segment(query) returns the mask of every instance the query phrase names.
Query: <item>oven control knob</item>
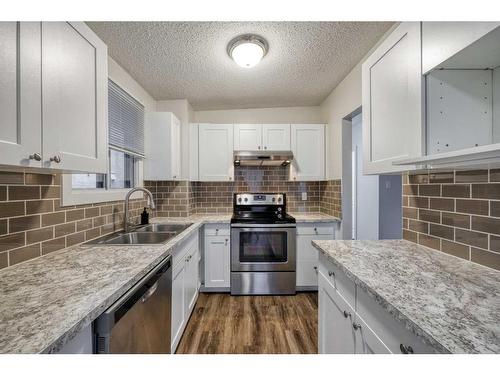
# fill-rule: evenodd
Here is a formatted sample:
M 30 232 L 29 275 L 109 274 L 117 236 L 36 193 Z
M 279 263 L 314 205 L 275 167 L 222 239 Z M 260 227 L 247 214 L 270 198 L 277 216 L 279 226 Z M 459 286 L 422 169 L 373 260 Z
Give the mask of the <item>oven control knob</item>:
M 278 197 L 278 202 L 281 202 L 282 198 L 280 197 Z
M 273 204 L 276 200 L 275 198 L 272 198 L 272 199 Z
M 279 214 L 276 216 L 280 219 L 283 217 L 281 216 L 283 215 Z
M 241 204 L 242 199 L 240 196 L 238 199 L 239 204 L 240 202 Z
M 280 212 L 283 210 L 281 209 L 283 208 L 279 207 L 276 209 Z
M 247 202 L 248 200 L 248 198 L 244 198 L 244 202 Z

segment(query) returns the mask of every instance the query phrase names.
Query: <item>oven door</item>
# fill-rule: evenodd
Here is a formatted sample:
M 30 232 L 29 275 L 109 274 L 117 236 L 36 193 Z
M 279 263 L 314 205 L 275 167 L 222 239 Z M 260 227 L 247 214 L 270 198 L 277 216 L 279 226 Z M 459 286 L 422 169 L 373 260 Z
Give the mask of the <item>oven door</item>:
M 251 224 L 233 224 L 231 228 L 231 271 L 295 271 L 296 265 L 296 226 L 271 224 L 267 225 Z

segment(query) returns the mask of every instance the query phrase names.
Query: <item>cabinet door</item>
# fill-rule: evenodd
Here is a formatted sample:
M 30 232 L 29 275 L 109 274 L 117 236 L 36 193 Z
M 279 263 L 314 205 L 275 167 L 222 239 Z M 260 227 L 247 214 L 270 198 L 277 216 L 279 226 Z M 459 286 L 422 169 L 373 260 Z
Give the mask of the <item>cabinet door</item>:
M 362 119 L 363 157 L 364 161 L 363 168 L 363 174 L 378 174 L 396 172 L 409 169 L 410 167 L 393 166 L 393 162 L 406 158 L 422 156 L 424 149 L 424 128 L 422 111 L 424 106 L 423 93 L 423 79 L 421 69 L 421 43 L 420 22 L 403 22 L 396 28 L 364 62 L 362 68 Z
M 257 151 L 262 149 L 262 125 L 258 124 L 234 124 L 234 150 L 239 151 Z
M 290 169 L 291 173 L 291 179 L 297 181 L 316 181 L 323 180 L 325 176 L 325 149 L 324 124 L 291 124 L 291 147 L 294 158 Z
M 354 312 L 330 284 L 324 275 L 320 271 L 318 278 L 318 287 L 319 291 L 318 302 L 318 312 L 319 310 L 318 324 L 319 354 L 355 354 L 355 339 L 352 324 L 354 317 Z
M 199 173 L 200 181 L 232 181 L 234 177 L 233 152 L 233 125 L 229 124 L 199 124 Z
M 500 22 L 422 22 L 422 65 L 423 75 L 432 70 L 441 67 L 439 65 L 491 31 L 500 26 Z
M 262 141 L 264 150 L 273 151 L 287 151 L 291 150 L 290 129 L 290 124 L 263 124 L 262 127 Z
M 198 165 L 199 161 L 199 141 L 198 143 L 199 135 L 199 128 L 198 124 L 193 123 L 189 125 L 189 181 L 199 181 L 199 169 Z
M 319 257 L 318 250 L 312 246 L 311 240 L 333 240 L 335 235 L 317 235 L 297 235 L 297 268 L 296 273 L 297 283 L 297 287 L 317 287 L 318 284 L 317 277 L 319 262 Z
M 108 80 L 107 67 L 107 46 L 82 22 L 42 22 L 42 108 L 44 167 L 59 169 L 99 173 L 105 173 L 107 169 L 107 84 Z
M 230 244 L 228 236 L 205 236 L 205 250 L 204 254 L 205 270 L 205 287 L 220 288 L 230 288 Z
M 174 267 L 172 275 L 172 294 L 171 335 L 171 352 L 174 353 L 183 332 L 184 327 L 186 323 L 186 312 L 185 287 L 186 281 L 185 262 L 181 261 L 178 265 Z
M 383 342 L 365 322 L 356 314 L 356 319 L 355 340 L 356 354 L 390 354 L 391 352 Z
M 172 115 L 172 127 L 171 140 L 172 138 L 171 147 L 171 160 L 172 180 L 179 180 L 181 177 L 181 126 L 180 121 L 176 117 Z
M 186 285 L 185 290 L 186 296 L 185 300 L 186 304 L 186 312 L 187 316 L 186 319 L 188 319 L 191 312 L 196 302 L 198 295 L 199 266 L 199 252 L 197 248 L 192 250 L 186 258 Z
M 6 165 L 40 167 L 42 162 L 30 158 L 30 154 L 33 157 L 42 156 L 41 129 L 41 55 L 40 40 L 41 34 L 40 23 L 30 22 L 0 22 L 0 156 L 0 164 Z

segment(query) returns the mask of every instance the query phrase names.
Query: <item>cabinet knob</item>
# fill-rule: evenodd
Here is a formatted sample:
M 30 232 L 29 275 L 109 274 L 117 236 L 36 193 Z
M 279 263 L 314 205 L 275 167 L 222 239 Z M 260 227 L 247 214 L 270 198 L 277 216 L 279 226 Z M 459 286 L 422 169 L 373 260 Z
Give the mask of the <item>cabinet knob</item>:
M 319 267 L 315 266 L 313 267 L 316 274 L 318 273 L 318 268 Z
M 351 313 L 344 310 L 343 313 L 344 317 L 346 318 L 351 317 Z
M 261 146 L 258 146 L 259 151 L 261 148 Z
M 29 158 L 30 160 L 41 161 L 41 159 L 42 159 L 40 154 L 39 153 L 35 153 L 30 155 L 29 154 Z
M 52 162 L 59 163 L 61 162 L 61 157 L 57 155 L 50 158 L 51 163 Z
M 355 331 L 356 330 L 357 330 L 361 328 L 361 325 L 357 323 L 353 323 L 352 325 Z
M 230 180 L 233 178 L 229 177 L 229 181 Z
M 414 352 L 411 346 L 402 344 L 400 344 L 400 350 L 402 354 L 414 354 Z
M 264 149 L 267 150 L 267 146 L 264 146 Z
M 334 278 L 335 274 L 333 271 L 328 271 L 328 274 L 331 278 L 333 276 Z

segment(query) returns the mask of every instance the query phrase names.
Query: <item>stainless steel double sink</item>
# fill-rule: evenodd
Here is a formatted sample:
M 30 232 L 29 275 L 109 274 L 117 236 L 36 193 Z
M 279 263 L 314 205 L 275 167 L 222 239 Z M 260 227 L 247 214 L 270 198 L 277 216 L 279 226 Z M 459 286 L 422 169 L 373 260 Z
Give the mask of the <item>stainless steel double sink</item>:
M 95 239 L 85 243 L 87 245 L 148 245 L 161 244 L 165 243 L 172 238 L 176 236 L 192 225 L 192 223 L 188 223 L 186 224 L 150 224 L 143 226 L 139 226 L 132 228 L 129 232 L 120 231 Z

